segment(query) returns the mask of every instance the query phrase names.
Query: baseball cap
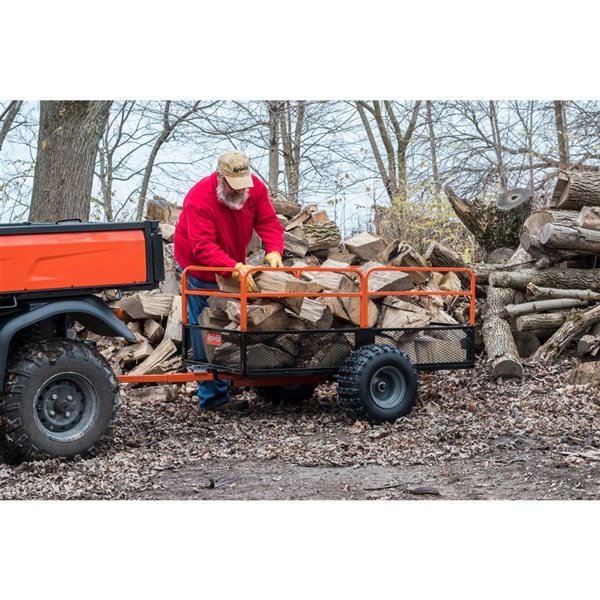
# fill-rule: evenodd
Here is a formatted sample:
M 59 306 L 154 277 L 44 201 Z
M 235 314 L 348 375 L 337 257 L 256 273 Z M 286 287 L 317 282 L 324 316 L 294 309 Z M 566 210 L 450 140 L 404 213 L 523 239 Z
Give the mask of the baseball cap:
M 235 190 L 253 187 L 253 183 L 250 171 L 249 159 L 244 153 L 236 151 L 230 151 L 222 153 L 218 160 L 218 168 L 225 178 L 230 186 Z

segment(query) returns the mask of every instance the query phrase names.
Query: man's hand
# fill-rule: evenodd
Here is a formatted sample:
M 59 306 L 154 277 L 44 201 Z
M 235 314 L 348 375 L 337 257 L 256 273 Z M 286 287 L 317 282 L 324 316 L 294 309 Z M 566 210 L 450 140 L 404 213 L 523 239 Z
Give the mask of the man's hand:
M 241 280 L 241 275 L 249 270 L 250 266 L 240 262 L 235 265 L 235 269 L 232 273 L 232 277 L 237 280 Z M 253 278 L 251 273 L 248 273 L 246 279 L 246 288 L 247 292 L 252 293 L 258 293 L 259 290 Z
M 282 257 L 280 253 L 276 251 L 274 251 L 267 254 L 264 259 L 265 264 L 267 264 L 271 267 L 283 267 Z

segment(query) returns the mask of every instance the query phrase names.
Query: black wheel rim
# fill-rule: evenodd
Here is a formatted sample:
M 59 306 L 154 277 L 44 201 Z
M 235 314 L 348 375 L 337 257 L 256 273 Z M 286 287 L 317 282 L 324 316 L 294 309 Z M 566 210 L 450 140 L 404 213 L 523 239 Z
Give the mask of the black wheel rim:
M 406 380 L 402 372 L 397 368 L 393 366 L 385 366 L 378 369 L 371 378 L 370 385 L 370 394 L 373 401 L 377 406 L 383 409 L 393 409 L 400 405 L 404 400 L 406 394 L 407 386 Z
M 77 373 L 61 373 L 50 378 L 42 385 L 34 401 L 34 415 L 37 426 L 51 440 L 64 443 L 71 442 L 81 438 L 91 429 L 98 415 L 100 402 L 94 387 L 88 379 Z

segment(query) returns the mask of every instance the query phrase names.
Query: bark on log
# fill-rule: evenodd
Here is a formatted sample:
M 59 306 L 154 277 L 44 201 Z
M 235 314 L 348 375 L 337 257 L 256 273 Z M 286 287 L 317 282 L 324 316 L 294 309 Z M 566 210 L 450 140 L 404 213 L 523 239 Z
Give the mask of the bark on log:
M 460 256 L 459 254 L 436 241 L 431 241 L 424 255 L 432 267 L 466 268 L 468 266 Z M 470 278 L 468 274 L 464 272 L 457 273 L 465 289 L 470 289 Z
M 520 241 L 521 245 L 530 255 L 536 259 L 535 267 L 542 269 L 550 267 L 558 263 L 568 260 L 577 256 L 577 254 L 571 251 L 566 251 L 556 250 L 544 246 L 538 237 L 524 231 L 520 237 Z
M 541 230 L 547 223 L 571 226 L 576 224 L 577 219 L 580 213 L 576 211 L 558 210 L 549 210 L 535 211 L 523 222 L 522 232 L 538 237 Z
M 556 288 L 540 287 L 531 282 L 527 287 L 527 293 L 532 297 L 542 299 L 565 298 L 573 298 L 581 300 L 585 300 L 591 302 L 600 302 L 600 293 L 588 290 L 572 289 L 564 289 Z
M 521 290 L 525 290 L 530 283 L 540 286 L 569 289 L 600 291 L 600 270 L 588 269 L 574 269 L 562 270 L 546 269 L 541 271 L 534 269 L 524 269 L 520 271 L 504 272 L 498 271 L 490 274 L 489 281 L 492 286 L 500 288 L 509 288 Z
M 600 322 L 600 304 L 586 311 L 570 315 L 565 322 L 547 342 L 540 347 L 533 356 L 532 359 L 538 361 L 548 361 L 553 360 L 561 354 L 570 342 L 585 332 L 592 326 Z
M 564 310 L 574 308 L 579 308 L 587 306 L 588 302 L 581 300 L 564 298 L 566 299 L 559 299 L 535 301 L 521 304 L 511 304 L 504 307 L 499 313 L 501 317 L 506 318 L 514 319 L 521 316 L 533 313 L 541 313 L 559 310 Z
M 316 252 L 320 250 L 326 250 L 332 248 L 337 247 L 341 241 L 341 234 L 335 222 L 329 221 L 324 222 L 308 223 L 303 226 L 303 232 L 304 236 L 309 243 L 307 252 Z
M 600 255 L 600 232 L 581 228 L 547 224 L 542 229 L 539 240 L 543 246 L 554 249 L 569 250 L 573 250 L 579 253 L 584 253 Z
M 593 205 L 600 206 L 600 172 L 568 172 L 564 171 L 559 173 L 551 201 L 551 206 L 555 208 L 576 210 L 580 210 L 585 206 Z
M 582 208 L 577 219 L 576 218 L 575 226 L 596 231 L 600 231 L 600 207 L 596 206 L 590 206 Z

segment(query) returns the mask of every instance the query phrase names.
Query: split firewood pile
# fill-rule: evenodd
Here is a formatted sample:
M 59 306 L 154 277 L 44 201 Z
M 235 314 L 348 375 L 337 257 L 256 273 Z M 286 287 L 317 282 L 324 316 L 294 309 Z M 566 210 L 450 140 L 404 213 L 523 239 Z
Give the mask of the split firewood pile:
M 341 331 L 360 324 L 360 297 L 289 298 L 249 300 L 247 311 L 248 331 L 252 332 L 246 354 L 249 368 L 305 367 L 338 365 L 351 350 L 351 338 Z M 397 240 L 386 244 L 382 238 L 362 232 L 343 241 L 337 225 L 329 220 L 326 212 L 315 205 L 301 206 L 279 197 L 272 200 L 285 230 L 284 265 L 288 267 L 316 266 L 342 268 L 358 265 L 362 271 L 379 266 L 413 267 L 450 266 L 462 261 L 456 253 L 434 241 L 423 256 L 410 246 Z M 120 371 L 138 375 L 167 372 L 181 366 L 181 285 L 173 255 L 173 235 L 180 208 L 156 197 L 149 205 L 147 218 L 159 220 L 164 243 L 165 279 L 158 290 L 128 294 L 114 304 L 123 310 L 128 326 L 136 336 L 138 342 L 115 350 L 112 358 Z M 378 296 L 368 301 L 368 323 L 371 328 L 422 328 L 432 324 L 467 324 L 469 319 L 469 302 L 464 296 Z M 261 292 L 272 294 L 326 292 L 360 293 L 359 279 L 356 275 L 329 271 L 278 272 L 270 271 L 253 275 Z M 208 300 L 209 307 L 202 312 L 200 326 L 227 330 L 219 340 L 219 345 L 203 344 L 210 362 L 224 366 L 240 367 L 239 331 L 241 315 L 239 300 L 215 296 Z M 386 292 L 412 290 L 449 291 L 468 290 L 470 282 L 466 274 L 389 271 L 373 273 L 369 278 L 369 290 Z M 435 362 L 435 352 L 442 350 L 446 361 L 463 361 L 465 356 L 464 338 L 449 339 L 432 331 L 403 335 L 400 345 L 414 361 L 424 363 Z M 256 234 L 249 249 L 248 264 L 263 265 L 265 253 Z M 217 277 L 221 291 L 239 293 L 239 284 L 230 277 Z M 378 343 L 396 344 L 400 338 L 399 334 L 394 337 L 378 336 Z M 308 335 L 297 332 L 330 329 L 330 334 Z M 276 335 L 261 333 L 275 330 L 286 331 Z
M 487 284 L 487 304 L 483 317 L 482 333 L 487 355 L 491 359 L 494 377 L 522 377 L 522 358 L 529 357 L 530 361 L 548 361 L 568 352 L 577 354 L 587 359 L 600 359 L 600 172 L 561 172 L 558 176 L 548 208 L 532 211 L 522 224 L 519 247 L 510 257 L 499 263 L 474 266 L 479 284 Z M 513 209 L 524 201 L 515 197 L 517 201 L 513 206 L 504 207 Z

